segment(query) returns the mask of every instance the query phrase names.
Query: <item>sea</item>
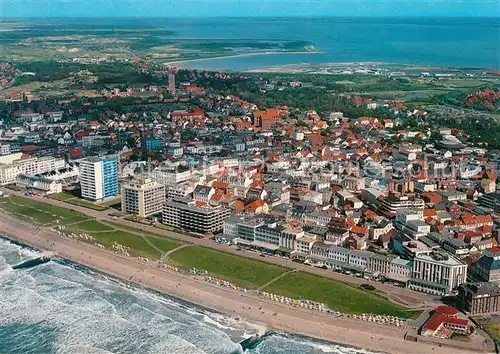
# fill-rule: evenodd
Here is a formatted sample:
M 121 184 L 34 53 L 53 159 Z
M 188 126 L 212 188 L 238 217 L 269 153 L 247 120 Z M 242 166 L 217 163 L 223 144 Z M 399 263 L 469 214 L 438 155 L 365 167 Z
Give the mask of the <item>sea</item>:
M 91 269 L 58 258 L 33 267 L 34 259 L 40 257 L 40 252 L 0 237 L 0 354 L 109 354 L 113 353 L 196 354 L 208 353 L 221 354 L 251 353 L 268 354 L 319 354 L 326 353 L 343 354 L 366 353 L 370 352 L 287 333 L 267 332 L 265 328 L 168 296 L 141 288 L 104 275 Z M 258 333 L 259 338 L 244 349 L 240 343 Z M 19 265 L 30 264 L 25 267 Z
M 307 54 L 263 55 L 211 60 L 194 61 L 180 65 L 187 68 L 206 69 L 245 70 L 292 64 L 310 64 L 364 62 L 377 62 L 446 67 L 500 69 L 500 16 L 488 18 L 398 18 L 394 17 L 350 18 L 231 18 L 193 19 L 152 19 L 152 24 L 162 25 L 174 31 L 173 38 L 220 39 L 287 40 L 300 40 L 312 42 L 320 53 Z

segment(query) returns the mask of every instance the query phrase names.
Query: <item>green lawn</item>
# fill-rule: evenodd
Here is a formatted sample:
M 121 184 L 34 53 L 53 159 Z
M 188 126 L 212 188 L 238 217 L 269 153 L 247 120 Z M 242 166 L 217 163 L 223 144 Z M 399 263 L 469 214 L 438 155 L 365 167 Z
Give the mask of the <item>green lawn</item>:
M 116 198 L 99 204 L 99 205 L 104 207 L 107 208 L 117 205 L 121 204 L 121 200 L 120 198 Z
M 89 218 L 77 212 L 67 209 L 35 201 L 31 199 L 11 195 L 10 197 L 0 199 L 0 208 L 1 208 L 14 214 L 24 220 L 29 220 L 41 224 L 53 223 L 57 220 L 61 220 L 62 223 L 66 223 L 70 220 L 73 222 L 87 219 Z
M 466 335 L 463 335 L 458 333 L 453 333 L 450 338 L 450 339 L 459 341 L 464 342 L 470 342 L 471 339 L 470 336 Z
M 70 200 L 65 200 L 66 203 L 79 206 L 98 211 L 103 211 L 109 208 L 105 205 L 100 205 L 94 204 L 91 202 L 81 199 L 68 199 Z
M 70 228 L 83 231 L 91 232 L 98 231 L 96 232 L 105 231 L 111 231 L 115 230 L 114 228 L 99 222 L 99 221 L 90 219 L 92 220 L 85 221 L 77 224 L 76 224 L 68 226 Z
M 107 210 L 111 205 L 119 204 L 121 200 L 116 199 L 99 204 L 95 204 L 91 201 L 85 200 L 69 191 L 63 191 L 63 192 L 55 194 L 50 195 L 49 198 L 52 199 L 65 202 L 69 204 L 80 206 L 94 210 L 101 211 Z
M 73 193 L 67 191 L 63 191 L 63 192 L 55 194 L 50 194 L 52 195 L 48 196 L 51 200 L 52 199 L 60 201 L 67 201 L 68 199 L 72 199 L 76 197 L 72 194 Z
M 142 234 L 158 248 L 165 252 L 166 252 L 179 246 L 181 244 L 166 238 L 162 238 L 158 236 L 145 235 L 141 230 L 136 230 L 129 228 L 130 232 L 118 230 L 113 227 L 95 220 L 90 220 L 80 223 L 68 226 L 68 230 L 77 233 L 84 232 L 93 236 L 94 240 L 108 248 L 112 246 L 115 242 L 122 245 L 130 248 L 129 253 L 133 255 L 139 255 L 149 257 L 153 259 L 159 259 L 161 253 L 146 242 L 138 233 Z
M 209 271 L 211 275 L 219 277 L 235 284 L 249 288 L 256 288 L 265 284 L 290 269 L 261 262 L 202 247 L 193 246 L 181 249 L 171 254 L 169 258 L 175 265 L 185 268 L 190 268 L 195 267 Z
M 118 229 L 121 229 L 127 231 L 133 232 L 140 233 L 144 235 L 149 236 L 156 238 L 160 238 L 169 240 L 176 243 L 182 243 L 182 241 L 167 237 L 153 232 L 147 231 L 141 229 L 139 228 L 143 225 L 139 223 L 138 223 L 136 228 L 131 227 L 120 224 L 115 222 L 109 221 L 104 221 L 104 223 Z
M 167 238 L 157 237 L 148 236 L 148 239 L 157 247 L 165 252 L 169 251 L 181 245 L 181 244 L 172 240 Z
M 302 298 L 324 303 L 331 309 L 347 313 L 367 313 L 395 315 L 408 318 L 410 314 L 406 312 L 402 308 L 375 294 L 346 284 L 338 281 L 304 273 L 290 273 L 273 283 L 263 289 L 264 291 L 294 298 Z
M 90 233 L 98 243 L 102 244 L 109 249 L 115 242 L 119 244 L 130 248 L 129 253 L 132 255 L 139 255 L 153 258 L 154 259 L 159 259 L 161 254 L 155 249 L 148 244 L 142 237 L 126 232 L 118 231 L 114 231 L 116 232 Z

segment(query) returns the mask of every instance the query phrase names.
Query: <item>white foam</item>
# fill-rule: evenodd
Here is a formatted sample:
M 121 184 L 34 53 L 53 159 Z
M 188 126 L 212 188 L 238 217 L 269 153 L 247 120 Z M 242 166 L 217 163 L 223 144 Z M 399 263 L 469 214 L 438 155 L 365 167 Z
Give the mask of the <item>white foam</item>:
M 114 282 L 105 280 L 97 275 L 93 276 L 56 263 L 47 263 L 44 268 L 35 267 L 26 272 L 16 272 L 4 280 L 0 280 L 0 323 L 18 323 L 35 325 L 45 322 L 58 329 L 57 344 L 61 353 L 71 347 L 84 345 L 90 348 L 100 348 L 109 352 L 176 353 L 204 353 L 199 348 L 203 348 L 212 353 L 234 352 L 239 346 L 230 340 L 226 333 L 196 320 L 185 311 L 185 307 L 173 301 L 139 289 L 125 289 Z M 122 344 L 116 345 L 117 340 Z M 163 301 L 154 301 L 158 298 Z
M 13 271 L 13 269 L 10 265 L 6 264 L 0 264 L 0 277 L 8 275 Z

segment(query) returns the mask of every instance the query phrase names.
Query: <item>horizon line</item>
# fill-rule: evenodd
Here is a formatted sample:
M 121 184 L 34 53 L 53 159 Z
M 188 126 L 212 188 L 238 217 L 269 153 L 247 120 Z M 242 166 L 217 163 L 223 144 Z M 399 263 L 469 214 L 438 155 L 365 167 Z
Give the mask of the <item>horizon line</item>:
M 240 16 L 236 15 L 230 16 L 151 16 L 115 16 L 111 15 L 105 16 L 6 16 L 4 15 L 0 17 L 0 21 L 11 19 L 93 19 L 266 19 L 294 19 L 321 18 L 325 19 L 332 18 L 342 18 L 346 19 L 353 18 L 364 18 L 368 19 L 373 18 L 388 18 L 411 19 L 425 19 L 429 18 L 450 19 L 498 19 L 500 24 L 500 17 L 493 15 L 480 16 L 448 15 L 443 16 L 439 15 L 363 15 L 354 15 L 309 15 L 305 16 L 301 15 L 268 15 Z

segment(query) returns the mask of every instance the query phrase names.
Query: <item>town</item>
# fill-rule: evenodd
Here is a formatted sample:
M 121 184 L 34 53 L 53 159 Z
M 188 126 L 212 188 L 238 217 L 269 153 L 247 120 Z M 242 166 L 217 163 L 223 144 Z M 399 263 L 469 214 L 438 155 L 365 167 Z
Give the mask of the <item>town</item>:
M 500 313 L 500 192 L 497 187 L 500 159 L 498 148 L 499 122 L 487 123 L 493 139 L 483 143 L 477 133 L 458 126 L 453 118 L 471 108 L 408 107 L 406 102 L 342 93 L 336 98 L 346 110 L 325 111 L 279 104 L 267 107 L 247 100 L 240 87 L 255 80 L 262 93 L 291 91 L 311 87 L 307 82 L 267 80 L 255 74 L 248 76 L 177 69 L 171 66 L 155 70 L 166 84 L 132 85 L 103 88 L 97 97 L 78 96 L 50 97 L 9 87 L 9 94 L 1 97 L 0 164 L 1 210 L 21 218 L 20 205 L 44 203 L 78 211 L 87 208 L 89 215 L 136 224 L 138 229 L 149 227 L 178 234 L 182 238 L 202 239 L 243 258 L 257 255 L 263 263 L 278 258 L 328 274 L 337 273 L 345 283 L 388 284 L 403 291 L 425 293 L 435 306 L 428 306 L 414 335 L 407 337 L 459 338 L 473 346 L 473 327 L 491 326 L 490 316 Z M 499 106 L 500 92 L 490 88 L 468 95 L 469 107 L 487 96 L 489 110 Z M 99 243 L 98 228 L 88 230 L 88 241 Z M 79 72 L 80 80 L 96 82 L 91 72 Z M 69 225 L 55 227 L 59 232 L 76 233 Z M 124 251 L 119 234 L 112 247 Z M 129 244 L 129 253 L 148 256 Z M 232 92 L 229 83 L 239 82 L 237 92 Z M 12 65 L 3 68 L 16 75 Z M 150 70 L 141 63 L 140 70 Z M 485 114 L 477 111 L 474 117 Z

